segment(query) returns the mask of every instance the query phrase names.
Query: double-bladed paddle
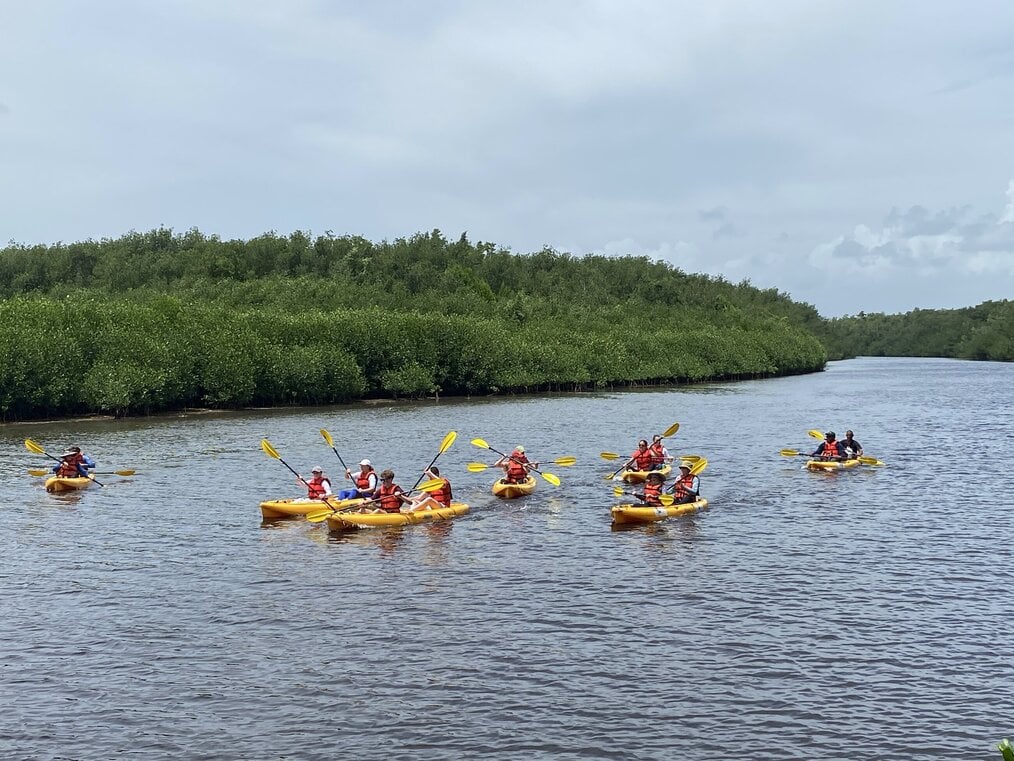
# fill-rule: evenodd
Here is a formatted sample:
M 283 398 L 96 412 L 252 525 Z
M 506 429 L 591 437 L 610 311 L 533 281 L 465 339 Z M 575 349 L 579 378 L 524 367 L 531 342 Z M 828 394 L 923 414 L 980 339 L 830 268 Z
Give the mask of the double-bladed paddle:
M 58 462 L 62 462 L 61 458 L 58 458 L 46 452 L 42 446 L 32 439 L 26 439 L 24 443 L 26 448 L 29 451 L 34 453 L 43 455 Z M 101 482 L 94 478 L 90 473 L 85 476 L 100 486 L 105 486 Z
M 548 482 L 555 486 L 559 486 L 561 482 L 559 478 L 554 474 L 542 471 L 528 463 L 522 462 L 513 457 L 491 447 L 485 440 L 476 438 L 470 441 L 474 446 L 486 449 L 507 458 L 512 461 L 522 465 L 527 469 L 538 473 Z

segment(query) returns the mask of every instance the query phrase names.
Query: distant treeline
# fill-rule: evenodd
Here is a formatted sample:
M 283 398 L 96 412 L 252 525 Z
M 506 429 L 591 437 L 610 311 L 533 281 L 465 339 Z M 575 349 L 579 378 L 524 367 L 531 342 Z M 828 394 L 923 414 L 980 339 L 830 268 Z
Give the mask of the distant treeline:
M 916 310 L 902 314 L 865 314 L 828 320 L 819 334 L 832 358 L 856 356 L 915 356 L 1007 361 L 1014 360 L 1014 301 L 986 301 L 976 307 L 948 310 Z
M 195 407 L 331 403 L 367 397 L 527 392 L 761 377 L 822 369 L 827 353 L 812 333 L 823 325 L 817 311 L 778 292 L 680 271 L 645 258 L 575 257 L 549 250 L 521 256 L 487 243 L 447 240 L 437 231 L 381 244 L 350 236 L 266 235 L 247 241 L 223 241 L 194 230 L 179 235 L 162 229 L 111 240 L 29 247 L 12 244 L 0 252 L 0 418 L 11 419 L 98 411 L 125 414 Z

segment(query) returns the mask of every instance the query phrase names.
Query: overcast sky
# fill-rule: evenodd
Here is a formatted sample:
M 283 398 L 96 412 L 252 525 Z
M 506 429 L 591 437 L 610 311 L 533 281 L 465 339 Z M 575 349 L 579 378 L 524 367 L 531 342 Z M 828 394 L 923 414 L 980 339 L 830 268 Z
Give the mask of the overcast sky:
M 332 2 L 305 0 L 28 0 L 0 4 L 0 239 L 31 244 L 108 237 L 165 226 L 234 238 L 300 230 L 391 239 L 437 228 L 450 238 L 492 241 L 521 254 L 547 246 L 566 252 L 648 255 L 679 267 L 782 290 L 830 315 L 959 307 L 1014 295 L 1014 2 L 882 2 L 604 0 Z

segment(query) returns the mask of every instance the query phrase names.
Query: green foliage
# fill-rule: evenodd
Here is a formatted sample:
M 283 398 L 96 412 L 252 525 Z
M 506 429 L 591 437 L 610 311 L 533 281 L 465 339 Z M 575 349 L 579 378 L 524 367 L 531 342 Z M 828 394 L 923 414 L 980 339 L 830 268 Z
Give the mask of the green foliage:
M 916 310 L 900 315 L 866 314 L 829 320 L 819 332 L 830 356 L 834 358 L 853 356 L 928 356 L 1005 361 L 1014 360 L 1014 301 L 987 301 L 975 307 L 952 310 Z
M 161 229 L 115 239 L 44 247 L 7 246 L 0 255 L 0 417 L 5 419 L 99 411 L 119 415 L 201 406 L 224 407 L 342 402 L 369 396 L 421 397 L 426 395 L 519 392 L 771 376 L 821 369 L 827 355 L 809 331 L 821 321 L 814 310 L 779 293 L 690 274 L 645 258 L 574 257 L 548 249 L 523 257 L 489 244 L 447 240 L 437 231 L 381 244 L 350 236 L 269 233 L 247 241 L 226 241 L 192 230 L 180 235 Z M 984 332 L 979 351 L 992 352 L 996 339 Z

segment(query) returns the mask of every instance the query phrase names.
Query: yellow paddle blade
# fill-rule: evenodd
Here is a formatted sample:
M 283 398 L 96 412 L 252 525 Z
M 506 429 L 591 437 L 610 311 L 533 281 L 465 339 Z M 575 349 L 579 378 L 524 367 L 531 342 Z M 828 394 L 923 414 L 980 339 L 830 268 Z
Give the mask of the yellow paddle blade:
M 475 439 L 471 440 L 471 444 L 477 447 L 486 449 L 490 449 L 490 447 L 486 441 L 480 438 Z
M 613 460 L 620 459 L 621 455 L 617 453 L 609 452 L 600 452 L 599 456 L 603 459 L 608 460 Z
M 320 429 L 320 433 L 326 442 L 329 446 L 334 447 L 334 442 L 332 437 L 330 433 L 325 429 Z
M 457 436 L 457 432 L 451 431 L 443 438 L 439 451 L 440 455 L 441 454 L 447 451 L 454 442 Z
M 128 469 L 120 470 L 114 471 L 114 474 L 121 476 L 132 476 L 136 474 L 136 470 Z
M 801 454 L 799 451 L 792 449 L 783 449 L 779 452 L 781 456 L 789 457 L 793 457 L 797 456 Z
M 663 506 L 670 506 L 674 503 L 675 499 L 672 495 L 664 494 L 660 494 L 658 498 L 660 502 Z
M 320 510 L 310 512 L 305 515 L 306 520 L 312 523 L 317 523 L 322 522 L 337 511 L 329 509 L 322 509 Z
M 627 493 L 621 488 L 617 486 L 613 488 L 613 492 L 615 496 L 622 496 Z
M 471 472 L 482 472 L 491 467 L 493 467 L 483 463 L 473 462 L 467 464 L 466 469 Z
M 279 454 L 270 443 L 267 439 L 261 439 L 261 447 L 264 452 L 269 456 L 275 459 L 281 459 Z
M 32 439 L 26 439 L 24 443 L 26 448 L 30 451 L 37 454 L 45 454 L 44 448 Z
M 433 479 L 419 484 L 416 488 L 423 491 L 432 491 L 437 490 L 443 487 L 444 483 L 443 479 Z
M 859 462 L 868 465 L 884 465 L 885 463 L 873 457 L 861 456 L 857 458 Z
M 553 460 L 553 463 L 560 466 L 568 467 L 576 464 L 576 458 L 572 456 L 565 456 Z
M 677 433 L 680 427 L 680 423 L 676 422 L 664 431 L 661 435 L 664 438 L 672 436 Z
M 694 455 L 682 455 L 677 459 L 684 461 L 692 462 L 696 462 L 704 458 L 698 455 Z
M 51 471 L 42 469 L 29 469 L 28 473 L 33 476 L 45 476 L 51 473 Z
M 702 458 L 702 459 L 698 461 L 691 467 L 690 472 L 693 475 L 697 475 L 705 470 L 708 465 L 708 461 Z
M 820 430 L 812 429 L 807 432 L 810 437 L 823 441 L 825 439 L 825 435 Z
M 551 473 L 542 472 L 541 474 L 544 479 L 548 482 L 555 486 L 560 486 L 560 480 L 558 477 Z

